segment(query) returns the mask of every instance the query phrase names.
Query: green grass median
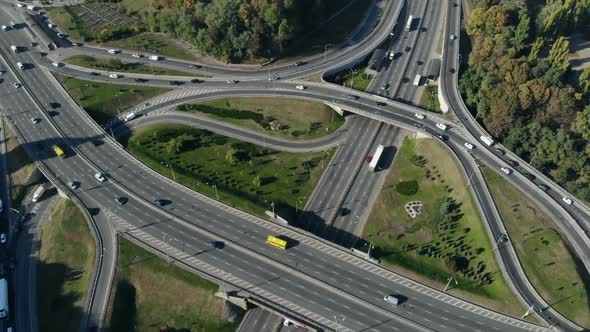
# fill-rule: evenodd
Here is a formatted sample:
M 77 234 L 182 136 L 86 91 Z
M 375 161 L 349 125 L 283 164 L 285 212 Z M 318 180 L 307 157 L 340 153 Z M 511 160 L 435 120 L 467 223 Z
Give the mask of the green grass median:
M 237 98 L 225 98 L 212 100 L 194 104 L 180 105 L 176 110 L 207 114 L 211 118 L 238 125 L 268 134 L 291 139 L 309 139 L 316 138 L 331 134 L 344 123 L 344 118 L 334 111 L 331 107 L 319 102 L 298 99 L 265 97 L 239 97 Z
M 155 125 L 137 130 L 125 143 L 129 151 L 157 171 L 195 190 L 206 194 L 238 208 L 262 216 L 265 210 L 270 210 L 273 203 L 277 213 L 287 219 L 293 220 L 318 181 L 324 168 L 331 158 L 333 151 L 306 153 L 294 153 L 280 152 L 252 144 L 242 142 L 206 131 L 179 125 Z
M 111 332 L 154 331 L 211 331 L 226 332 L 235 331 L 239 323 L 239 319 L 235 322 L 229 323 L 222 320 L 222 299 L 215 297 L 214 293 L 219 289 L 217 285 L 188 272 L 154 255 L 125 239 L 121 239 L 119 243 L 119 254 L 117 282 L 115 288 L 112 311 L 109 323 Z
M 547 303 L 560 313 L 584 327 L 590 328 L 590 277 L 583 264 L 576 256 L 571 245 L 565 240 L 554 221 L 540 208 L 524 194 L 499 175 L 488 168 L 482 169 L 497 207 L 503 220 L 520 261 L 530 281 Z
M 467 299 L 513 315 L 521 315 L 525 310 L 513 294 L 505 281 L 496 261 L 484 226 L 458 164 L 445 148 L 438 141 L 427 139 L 405 139 L 381 190 L 364 230 L 363 238 L 375 245 L 376 251 L 386 266 L 440 289 L 444 288 L 448 279 L 452 277 L 458 282 L 451 282 L 451 293 Z M 410 202 L 422 202 L 423 206 L 415 206 L 412 211 L 420 213 L 413 219 L 406 209 Z
M 37 292 L 39 331 L 79 331 L 82 316 L 87 299 L 87 292 L 94 267 L 95 253 L 95 243 L 82 212 L 69 200 L 59 199 L 48 219 L 43 225 L 41 242 L 37 272 Z
M 104 123 L 113 117 L 146 100 L 169 91 L 171 89 L 153 87 L 149 87 L 104 83 L 82 80 L 61 75 L 55 75 L 64 85 L 70 94 L 89 114 L 94 120 L 100 124 Z

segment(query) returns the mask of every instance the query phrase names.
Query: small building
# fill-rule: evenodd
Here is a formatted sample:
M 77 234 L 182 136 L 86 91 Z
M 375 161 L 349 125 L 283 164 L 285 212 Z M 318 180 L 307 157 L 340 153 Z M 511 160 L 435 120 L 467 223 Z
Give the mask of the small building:
M 386 55 L 386 50 L 382 49 L 376 49 L 373 53 L 368 63 L 368 65 L 365 71 L 365 73 L 372 75 L 377 75 L 378 72 Z

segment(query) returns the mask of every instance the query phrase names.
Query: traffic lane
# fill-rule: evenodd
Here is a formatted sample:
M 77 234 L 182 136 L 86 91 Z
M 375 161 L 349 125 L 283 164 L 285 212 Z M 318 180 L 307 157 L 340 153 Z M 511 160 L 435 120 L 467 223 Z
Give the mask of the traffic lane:
M 190 216 L 192 214 L 185 214 L 186 216 Z M 107 161 L 105 160 L 105 162 L 109 162 Z M 246 231 L 245 229 L 244 231 Z M 224 217 L 224 219 L 225 219 L 225 218 Z
M 370 139 L 376 131 L 375 122 L 366 118 L 364 119 L 358 119 L 360 125 L 357 130 L 351 133 L 349 137 L 355 139 L 358 144 L 345 143 L 340 150 L 339 160 L 334 161 L 336 165 L 331 170 L 331 175 L 321 184 L 324 185 L 316 190 L 323 192 L 323 199 L 316 200 L 318 207 L 322 211 L 316 214 L 323 220 L 325 224 L 331 224 L 335 214 L 337 214 L 341 199 L 348 189 L 353 175 L 362 163 L 363 159 L 360 155 L 364 156 L 370 143 Z
M 531 290 L 531 286 L 526 277 L 522 278 L 518 277 L 518 271 L 521 270 L 519 261 L 517 256 L 512 257 L 512 253 L 508 248 L 513 243 L 505 241 L 500 243 L 502 236 L 506 233 L 502 225 L 502 220 L 497 220 L 494 216 L 494 208 L 485 197 L 480 196 L 486 189 L 486 184 L 481 182 L 479 177 L 471 177 L 471 185 L 475 188 L 475 193 L 482 206 L 483 212 L 486 217 L 490 222 L 488 225 L 491 229 L 493 239 L 496 243 L 494 246 L 501 256 L 506 268 L 506 272 L 512 281 L 512 283 L 527 302 L 529 306 L 534 305 L 538 308 L 544 308 L 544 299 L 537 297 L 540 296 Z M 540 312 L 541 316 L 557 325 L 561 325 L 562 318 L 557 316 L 552 310 Z M 464 160 L 464 156 L 460 156 L 464 161 L 466 171 L 472 174 L 477 170 L 473 167 L 471 162 Z M 562 326 L 562 328 L 570 329 L 570 326 Z
M 392 318 L 383 317 L 376 320 L 380 313 L 358 311 L 363 314 L 353 315 L 347 312 L 357 301 L 341 298 L 339 294 L 324 288 L 322 293 L 317 292 L 317 286 L 310 285 L 308 281 L 297 277 L 280 268 L 276 268 L 273 264 L 268 264 L 250 255 L 244 257 L 240 248 L 234 248 L 233 244 L 226 242 L 226 246 L 220 250 L 214 249 L 208 244 L 212 241 L 218 239 L 202 235 L 189 228 L 181 227 L 177 224 L 171 225 L 169 219 L 161 219 L 146 225 L 142 223 L 134 227 L 158 239 L 164 237 L 162 242 L 180 248 L 190 256 L 208 262 L 212 265 L 225 271 L 230 271 L 232 275 L 239 279 L 244 280 L 264 290 L 281 297 L 281 294 L 288 293 L 298 299 L 291 301 L 298 305 L 304 307 L 306 302 L 316 304 L 321 308 L 327 296 L 325 292 L 331 293 L 328 298 L 331 310 L 346 314 L 351 320 L 351 328 L 359 329 L 367 328 L 367 324 L 374 324 L 388 320 Z M 115 206 L 102 205 L 102 208 L 131 223 L 135 223 L 135 221 L 149 218 L 153 220 L 154 216 L 147 212 L 143 204 L 134 204 L 131 200 L 126 205 L 126 209 L 119 209 Z M 113 193 L 101 190 L 93 193 L 92 198 L 104 202 L 110 202 L 109 196 Z M 231 239 L 235 242 L 245 242 L 241 236 L 237 235 Z M 316 308 L 314 312 L 320 315 L 321 311 Z M 250 272 L 256 267 L 256 273 Z M 134 233 L 128 229 L 128 233 Z
M 119 128 L 126 130 L 135 130 L 139 128 L 161 123 L 167 123 L 182 124 L 201 129 L 210 131 L 240 140 L 283 151 L 300 152 L 321 151 L 330 149 L 344 141 L 345 137 L 348 133 L 350 125 L 348 121 L 339 129 L 333 133 L 318 139 L 304 140 L 291 140 L 269 135 L 243 127 L 231 124 L 216 121 L 207 117 L 184 112 L 168 112 L 160 114 L 152 115 L 148 117 L 140 117 L 130 122 L 122 123 Z M 116 133 L 118 128 L 114 128 Z
M 413 60 L 409 69 L 409 73 L 414 72 L 423 76 L 427 76 L 428 64 L 431 59 L 430 57 L 436 47 L 438 38 L 440 37 L 440 19 L 442 16 L 441 6 L 442 7 L 442 1 L 429 1 L 423 18 L 416 30 L 418 37 L 417 43 L 414 46 L 416 50 Z M 416 96 L 416 90 L 411 84 L 407 84 L 399 90 L 396 96 L 403 100 L 413 101 Z M 414 75 L 407 75 L 411 79 Z M 421 64 L 417 62 L 421 60 Z
M 370 34 L 361 40 L 350 45 L 346 44 L 338 45 L 338 50 L 333 49 L 326 54 L 322 53 L 318 54 L 311 58 L 304 60 L 305 65 L 299 66 L 292 64 L 286 64 L 278 67 L 268 68 L 260 67 L 253 70 L 245 70 L 233 68 L 230 66 L 225 67 L 209 65 L 163 57 L 164 58 L 156 63 L 164 63 L 178 69 L 193 69 L 188 67 L 190 64 L 201 66 L 201 68 L 194 68 L 203 74 L 212 75 L 211 74 L 239 77 L 249 77 L 256 76 L 263 78 L 269 75 L 269 70 L 271 76 L 276 75 L 286 78 L 291 78 L 308 76 L 324 70 L 328 67 L 333 67 L 336 61 L 338 65 L 350 62 L 352 60 L 367 53 L 387 38 L 394 25 L 396 20 L 381 20 Z M 398 16 L 404 1 L 400 2 L 390 2 L 381 16 L 390 18 Z M 84 45 L 75 49 L 83 52 L 98 55 L 109 55 L 108 50 Z M 138 60 L 130 55 L 137 53 L 147 54 L 147 53 L 132 51 L 125 51 L 115 55 L 123 59 Z

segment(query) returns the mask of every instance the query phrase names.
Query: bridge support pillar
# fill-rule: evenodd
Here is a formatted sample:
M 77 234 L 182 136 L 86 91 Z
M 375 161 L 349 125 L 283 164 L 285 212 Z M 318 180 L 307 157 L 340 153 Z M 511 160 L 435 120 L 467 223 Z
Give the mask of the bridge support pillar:
M 339 114 L 339 115 L 344 116 L 344 111 L 340 106 L 333 104 L 329 103 L 325 103 L 326 105 L 330 107 Z

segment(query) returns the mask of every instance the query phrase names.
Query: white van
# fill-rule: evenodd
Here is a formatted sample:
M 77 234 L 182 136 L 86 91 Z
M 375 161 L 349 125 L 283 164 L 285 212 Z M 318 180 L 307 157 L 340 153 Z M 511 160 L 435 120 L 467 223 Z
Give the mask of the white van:
M 395 305 L 398 305 L 399 303 L 399 298 L 393 295 L 387 295 L 384 297 L 384 301 L 391 303 Z
M 35 10 L 36 7 L 33 5 L 28 5 L 27 8 L 29 10 Z
M 491 137 L 485 136 L 481 135 L 483 136 L 480 136 L 480 140 L 484 142 L 486 145 L 491 146 L 495 143 L 493 139 Z
M 436 126 L 440 129 L 444 131 L 446 131 L 447 127 L 447 125 L 443 123 L 437 123 Z
M 149 59 L 155 61 L 159 61 L 161 58 L 159 56 L 155 55 L 151 55 L 150 54 Z
M 124 116 L 124 120 L 127 121 L 125 122 L 133 120 L 136 116 L 136 113 L 132 112 L 128 113 Z

